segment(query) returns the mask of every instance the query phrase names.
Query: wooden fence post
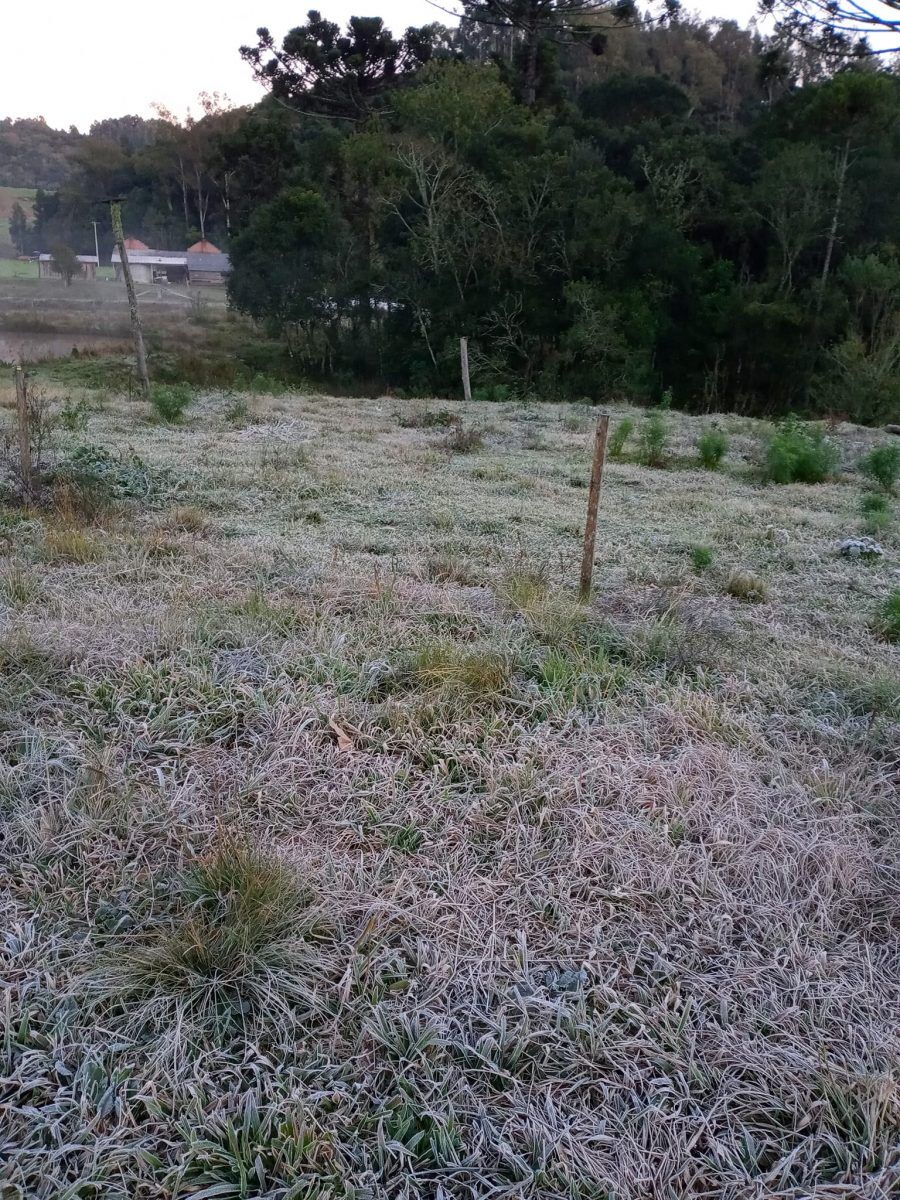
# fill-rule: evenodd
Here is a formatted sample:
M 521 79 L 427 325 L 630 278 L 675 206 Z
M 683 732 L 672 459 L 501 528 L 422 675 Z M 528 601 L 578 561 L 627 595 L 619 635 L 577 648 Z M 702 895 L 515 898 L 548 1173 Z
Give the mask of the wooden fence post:
M 30 499 L 32 495 L 32 474 L 30 412 L 28 404 L 26 376 L 21 366 L 16 366 L 15 371 L 15 385 L 17 409 L 17 423 L 19 454 L 19 467 L 21 483 L 24 495 Z
M 595 550 L 597 516 L 604 464 L 609 422 L 609 415 L 605 413 L 599 416 L 596 428 L 589 488 L 579 593 L 580 599 L 586 601 L 590 599 Z
M 114 237 L 119 253 L 121 269 L 127 292 L 135 353 L 136 365 L 143 399 L 148 402 L 150 398 L 149 378 L 138 303 L 124 241 L 124 233 L 121 212 L 121 201 L 112 198 L 109 202 Z
M 464 399 L 468 402 L 472 400 L 469 370 L 468 347 L 468 339 L 465 337 L 460 337 L 460 353 L 462 378 L 464 395 Z

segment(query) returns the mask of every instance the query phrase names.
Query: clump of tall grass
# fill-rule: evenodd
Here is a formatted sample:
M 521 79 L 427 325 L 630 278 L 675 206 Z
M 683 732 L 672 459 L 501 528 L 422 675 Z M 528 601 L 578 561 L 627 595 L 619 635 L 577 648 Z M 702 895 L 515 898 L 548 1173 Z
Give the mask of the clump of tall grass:
M 518 570 L 508 573 L 501 581 L 497 591 L 501 599 L 510 609 L 522 617 L 532 635 L 549 644 L 559 643 L 570 639 L 583 625 L 586 619 L 585 609 L 573 596 L 550 588 L 547 581 L 540 573 L 526 570 Z
M 234 837 L 223 838 L 207 855 L 192 862 L 170 886 L 169 910 L 148 924 L 142 932 L 112 938 L 101 962 L 88 974 L 89 989 L 115 1010 L 125 1012 L 129 1025 L 151 1025 L 167 1033 L 184 1024 L 198 1042 L 220 1036 L 261 1017 L 273 1025 L 291 1025 L 296 1015 L 321 1008 L 322 964 L 316 950 L 327 929 L 313 902 L 313 895 L 288 864 L 277 855 Z

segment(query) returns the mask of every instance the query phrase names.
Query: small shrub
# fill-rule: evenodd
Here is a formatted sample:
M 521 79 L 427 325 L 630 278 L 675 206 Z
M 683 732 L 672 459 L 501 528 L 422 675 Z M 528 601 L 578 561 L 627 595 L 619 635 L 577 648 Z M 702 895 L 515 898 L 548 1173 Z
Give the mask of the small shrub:
M 624 452 L 625 446 L 635 427 L 635 421 L 629 417 L 623 417 L 615 426 L 609 440 L 609 457 L 613 459 L 620 459 Z
M 781 484 L 796 482 L 813 484 L 823 482 L 836 471 L 839 460 L 839 454 L 836 446 L 827 440 L 822 431 L 813 426 L 804 425 L 792 416 L 777 427 L 766 448 L 765 459 L 766 475 L 770 481 Z
M 717 470 L 728 451 L 729 445 L 729 439 L 724 431 L 714 426 L 709 426 L 703 430 L 696 442 L 696 446 L 700 463 L 706 470 Z
M 250 422 L 250 408 L 246 397 L 242 396 L 236 396 L 229 403 L 224 412 L 224 417 L 227 423 L 238 428 L 245 426 Z
M 86 429 L 90 412 L 90 408 L 84 396 L 76 401 L 67 396 L 58 415 L 59 424 L 69 433 L 82 432 Z
M 102 446 L 89 444 L 76 448 L 56 473 L 55 478 L 75 485 L 84 490 L 96 489 L 105 493 L 112 499 L 147 499 L 156 489 L 157 481 L 141 458 L 135 454 L 126 457 L 113 454 Z
M 453 428 L 443 439 L 441 443 L 444 449 L 451 453 L 470 453 L 482 448 L 484 444 L 484 436 L 482 430 L 476 426 L 467 427 L 461 424 Z
M 734 570 L 730 574 L 726 583 L 726 589 L 727 593 L 743 601 L 752 603 L 765 602 L 769 597 L 769 589 L 767 583 L 752 571 Z
M 174 424 L 179 423 L 190 404 L 192 399 L 191 389 L 185 384 L 178 384 L 154 384 L 151 389 L 151 403 L 158 417 L 164 422 Z
M 881 607 L 876 618 L 876 630 L 885 640 L 893 642 L 900 642 L 900 587 L 893 590 Z
M 698 574 L 702 573 L 711 566 L 713 559 L 713 552 L 710 547 L 703 545 L 696 545 L 691 548 L 691 558 L 694 571 Z
M 893 491 L 900 477 L 900 444 L 885 444 L 875 448 L 860 461 L 859 468 L 863 474 L 886 492 Z
M 642 422 L 639 441 L 639 459 L 643 465 L 655 468 L 663 468 L 666 463 L 669 435 L 669 427 L 662 409 L 651 409 L 645 416 Z

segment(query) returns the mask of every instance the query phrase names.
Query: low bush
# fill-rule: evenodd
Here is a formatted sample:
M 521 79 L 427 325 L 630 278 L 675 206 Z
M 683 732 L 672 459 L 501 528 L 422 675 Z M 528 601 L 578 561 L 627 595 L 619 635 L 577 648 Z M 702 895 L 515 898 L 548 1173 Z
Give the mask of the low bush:
M 185 384 L 154 384 L 151 389 L 151 404 L 157 415 L 164 422 L 174 424 L 179 423 L 183 417 L 192 400 L 192 393 L 190 387 Z
M 617 422 L 609 439 L 609 457 L 613 459 L 620 459 L 623 455 L 626 443 L 634 430 L 635 422 L 631 417 L 625 417 Z
M 839 454 L 836 446 L 826 438 L 823 432 L 814 426 L 804 424 L 790 416 L 776 428 L 765 449 L 765 474 L 770 481 L 781 484 L 796 482 L 813 484 L 823 482 L 834 474 L 839 464 Z
M 714 426 L 709 426 L 703 430 L 696 442 L 696 446 L 700 463 L 706 470 L 717 470 L 729 449 L 729 439 L 724 431 Z
M 710 547 L 703 545 L 696 545 L 691 548 L 691 558 L 694 571 L 699 574 L 706 570 L 711 566 L 713 559 L 713 552 Z
M 900 478 L 900 444 L 885 444 L 875 448 L 859 462 L 859 470 L 875 484 L 886 492 L 892 492 Z
M 661 468 L 666 465 L 669 436 L 669 427 L 662 409 L 651 409 L 645 416 L 642 423 L 639 440 L 639 459 L 643 465 L 654 468 Z

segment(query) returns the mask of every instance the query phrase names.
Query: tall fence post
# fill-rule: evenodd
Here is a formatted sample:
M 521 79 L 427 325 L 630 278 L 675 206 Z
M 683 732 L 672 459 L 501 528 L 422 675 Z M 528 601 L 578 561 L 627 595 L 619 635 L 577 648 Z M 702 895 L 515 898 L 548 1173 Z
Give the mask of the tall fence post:
M 27 499 L 32 497 L 31 421 L 28 403 L 26 375 L 22 367 L 18 365 L 15 369 L 15 382 L 19 455 L 19 468 L 22 490 Z
M 120 201 L 114 199 L 109 201 L 111 220 L 115 242 L 119 252 L 120 262 L 128 299 L 137 370 L 143 399 L 148 402 L 150 398 L 149 379 L 139 311 L 136 293 L 125 246 Z
M 470 381 L 468 351 L 468 341 L 467 337 L 460 337 L 460 350 L 461 368 L 464 398 L 467 402 L 471 401 L 472 397 Z
M 609 415 L 605 413 L 599 416 L 595 432 L 593 454 L 589 488 L 580 581 L 579 596 L 582 601 L 586 601 L 590 598 L 594 563 L 597 518 L 609 423 Z

